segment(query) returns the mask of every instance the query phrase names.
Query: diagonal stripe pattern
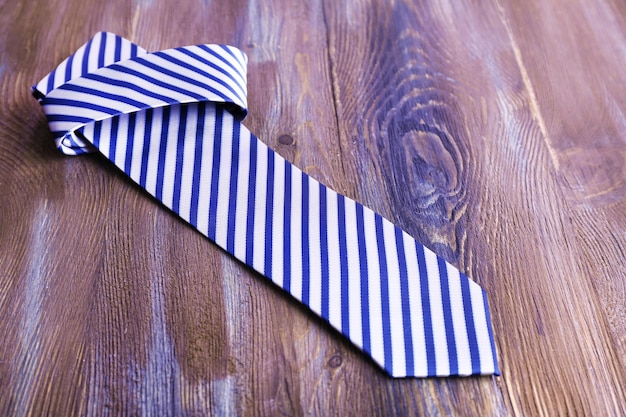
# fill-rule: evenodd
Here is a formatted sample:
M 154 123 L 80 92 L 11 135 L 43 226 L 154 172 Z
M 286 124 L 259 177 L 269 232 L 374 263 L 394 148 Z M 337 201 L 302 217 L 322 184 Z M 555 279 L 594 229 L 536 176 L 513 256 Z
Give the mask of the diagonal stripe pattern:
M 486 297 L 480 286 L 375 212 L 317 182 L 266 146 L 239 122 L 246 116 L 246 55 L 236 48 L 222 45 L 197 45 L 150 53 L 115 34 L 100 32 L 33 87 L 33 95 L 40 100 L 59 149 L 69 155 L 100 151 L 130 178 L 216 244 L 278 285 L 329 323 L 394 377 L 414 376 L 419 377 L 482 374 L 499 374 Z

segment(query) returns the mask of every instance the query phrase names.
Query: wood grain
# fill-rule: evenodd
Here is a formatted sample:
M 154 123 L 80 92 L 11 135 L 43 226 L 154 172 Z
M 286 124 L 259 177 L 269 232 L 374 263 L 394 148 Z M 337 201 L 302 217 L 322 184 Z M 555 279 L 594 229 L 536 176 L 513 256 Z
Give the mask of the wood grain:
M 0 306 L 0 415 L 95 415 L 368 415 L 391 416 L 444 415 L 626 415 L 626 89 L 626 7 L 619 1 L 436 2 L 401 0 L 310 1 L 165 2 L 150 0 L 96 2 L 32 1 L 0 2 Z M 242 48 L 249 56 L 249 116 L 245 124 L 274 149 L 317 179 L 385 215 L 480 283 L 488 292 L 502 377 L 392 380 L 331 329 L 262 278 L 229 257 L 158 204 L 99 156 L 65 158 L 56 151 L 39 105 L 29 95 L 29 87 L 99 30 L 111 30 L 151 50 L 197 43 L 228 43 Z

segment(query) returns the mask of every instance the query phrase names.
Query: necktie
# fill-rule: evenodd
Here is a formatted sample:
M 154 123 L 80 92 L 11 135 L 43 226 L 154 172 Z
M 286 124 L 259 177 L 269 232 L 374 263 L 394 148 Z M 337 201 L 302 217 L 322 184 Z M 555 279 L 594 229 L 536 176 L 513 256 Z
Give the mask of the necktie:
M 413 376 L 420 377 L 483 374 L 499 374 L 485 293 L 477 284 L 378 214 L 312 179 L 266 146 L 240 123 L 246 114 L 246 55 L 235 47 L 220 45 L 195 45 L 151 53 L 115 34 L 100 32 L 33 87 L 33 95 L 41 102 L 58 149 L 69 156 L 99 151 L 145 190 L 216 244 L 278 285 L 329 323 L 394 377 Z

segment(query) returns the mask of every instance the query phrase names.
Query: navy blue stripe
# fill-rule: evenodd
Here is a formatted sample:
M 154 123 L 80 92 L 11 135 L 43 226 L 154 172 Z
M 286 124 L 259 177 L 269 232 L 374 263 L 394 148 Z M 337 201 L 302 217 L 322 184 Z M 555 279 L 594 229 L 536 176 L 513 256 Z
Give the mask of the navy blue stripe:
M 165 68 L 149 61 L 144 58 L 139 57 L 134 59 L 135 62 L 160 73 L 168 75 L 174 78 L 203 89 L 208 90 L 228 102 L 230 101 L 228 97 L 222 93 L 206 84 Z M 200 97 L 197 99 L 204 99 L 205 97 L 190 90 L 187 90 L 172 84 L 167 83 L 153 78 L 143 74 L 143 79 L 148 80 L 154 80 L 152 82 L 172 90 L 181 92 L 194 97 Z
M 230 183 L 227 226 L 227 246 L 226 248 L 229 253 L 234 254 L 235 234 L 235 228 L 238 178 L 239 169 L 240 147 L 240 128 L 241 124 L 234 121 L 231 141 L 232 141 L 231 167 L 230 174 Z
M 429 281 L 424 252 L 424 247 L 416 242 L 416 252 L 418 260 L 420 288 L 422 305 L 424 331 L 427 367 L 427 375 L 432 376 L 436 375 L 436 355 L 433 330 L 432 315 L 430 305 Z
M 198 74 L 202 74 L 204 76 L 221 85 L 231 92 L 232 94 L 236 96 L 239 101 L 243 101 L 240 95 L 232 88 L 230 84 L 204 71 L 197 67 L 162 52 L 158 52 L 154 54 L 171 63 L 187 69 Z M 187 77 L 182 76 L 178 73 L 178 77 L 184 80 L 200 87 L 208 90 L 224 98 L 228 102 L 232 101 L 229 97 L 203 82 L 200 82 Z M 161 68 L 162 72 L 166 69 L 155 65 L 156 68 Z M 171 74 L 176 74 L 173 70 Z M 182 49 L 181 52 L 186 50 Z
M 301 225 L 302 257 L 302 302 L 309 307 L 310 304 L 310 258 L 309 237 L 310 233 L 309 228 L 310 221 L 309 204 L 309 178 L 307 174 L 302 173 L 302 202 L 301 215 L 302 221 Z
M 157 199 L 162 201 L 162 197 L 164 178 L 165 163 L 168 137 L 170 125 L 171 107 L 167 106 L 163 108 L 162 117 L 162 127 L 159 145 L 158 158 L 157 171 L 156 180 L 157 178 L 155 196 Z
M 356 216 L 357 238 L 359 257 L 360 278 L 361 298 L 361 316 L 363 344 L 363 350 L 367 353 L 371 353 L 371 335 L 369 313 L 369 291 L 368 266 L 365 235 L 364 214 L 364 207 L 360 204 L 356 202 Z
M 456 354 L 456 344 L 454 336 L 454 329 L 451 310 L 448 275 L 445 262 L 442 258 L 437 257 L 441 288 L 441 293 L 444 318 L 444 326 L 446 335 L 448 355 L 450 367 L 450 375 L 458 375 L 458 358 Z
M 67 122 L 86 123 L 91 121 L 93 120 L 91 118 L 71 115 L 47 115 L 47 120 L 50 122 Z
M 64 81 L 67 82 L 72 78 L 72 66 L 75 54 L 72 55 L 71 54 L 67 60 L 67 64 L 65 70 L 65 76 Z
M 69 99 L 57 98 L 50 98 L 46 97 L 42 102 L 43 106 L 54 105 L 71 106 L 75 108 L 82 108 L 105 113 L 111 115 L 119 114 L 121 112 L 119 110 L 99 105 L 92 102 L 88 102 Z M 58 115 L 64 117 L 64 114 Z
M 237 79 L 233 77 L 232 73 L 226 70 L 220 66 L 194 53 L 186 48 L 180 48 L 179 51 L 200 62 L 211 67 L 212 68 L 228 77 L 228 79 L 238 86 L 241 91 L 245 91 L 245 89 Z M 239 71 L 235 70 L 238 75 Z M 213 53 L 213 56 L 217 55 Z
M 350 334 L 349 314 L 349 280 L 348 261 L 346 235 L 346 226 L 345 197 L 340 194 L 336 194 L 337 198 L 338 218 L 339 251 L 340 261 L 340 276 L 341 292 L 340 296 L 341 302 L 341 330 L 343 334 L 348 335 Z
M 381 304 L 383 335 L 384 357 L 384 367 L 390 374 L 393 369 L 393 363 L 391 343 L 391 325 L 390 320 L 388 270 L 386 256 L 386 252 L 384 240 L 382 218 L 379 214 L 375 214 L 375 219 L 376 239 L 378 251 L 380 278 Z
M 274 167 L 275 163 L 275 156 L 273 151 L 268 148 L 268 163 L 266 187 L 267 191 L 266 200 L 265 227 L 265 246 L 264 275 L 270 279 L 272 278 L 272 260 L 273 222 L 274 196 L 274 179 L 275 171 Z
M 99 147 L 101 134 L 102 126 L 102 121 L 101 121 L 94 123 L 94 135 L 93 140 L 92 142 L 95 147 Z
M 251 133 L 250 144 L 250 153 L 248 185 L 248 199 L 246 223 L 246 255 L 245 261 L 249 266 L 253 266 L 254 259 L 253 255 L 255 242 L 254 235 L 255 211 L 256 197 L 256 188 L 257 182 L 256 178 L 257 172 L 257 144 L 259 140 Z
M 406 370 L 406 375 L 414 375 L 414 366 L 412 327 L 410 311 L 410 298 L 408 282 L 408 273 L 406 260 L 406 256 L 402 232 L 399 228 L 395 227 L 395 237 L 398 256 L 400 281 L 401 299 L 402 315 L 403 321 Z
M 119 126 L 119 117 L 114 117 L 111 119 L 111 130 L 110 134 L 109 153 L 109 159 L 115 161 L 115 156 L 116 152 L 117 142 Z
M 115 36 L 115 44 L 114 57 L 114 61 L 117 62 L 121 60 L 121 53 L 122 41 L 121 37 L 117 36 Z
M 200 189 L 200 181 L 202 165 L 201 163 L 202 159 L 204 136 L 204 129 L 206 106 L 204 102 L 200 102 L 198 105 L 198 117 L 195 141 L 193 174 L 192 185 L 192 190 L 190 208 L 190 224 L 197 228 L 198 209 Z
M 282 287 L 289 292 L 291 291 L 291 211 L 292 185 L 291 183 L 292 172 L 292 166 L 283 160 L 282 162 L 285 166 L 284 177 L 284 203 L 283 232 L 284 236 L 283 243 L 283 283 Z
M 82 77 L 84 78 L 100 82 L 106 84 L 126 88 L 148 97 L 151 97 L 169 104 L 178 104 L 177 100 L 170 97 L 158 94 L 140 87 L 132 83 L 96 74 L 87 74 Z M 95 90 L 94 94 L 99 95 L 101 90 Z M 121 72 L 127 73 L 128 71 L 117 70 Z M 121 97 L 118 95 L 112 95 L 112 97 Z M 140 74 L 133 71 L 134 75 Z M 206 101 L 203 97 L 200 101 Z M 130 101 L 134 101 L 136 100 L 128 99 Z M 66 86 L 61 87 L 66 89 Z
M 55 139 L 57 139 L 64 136 L 68 132 L 65 130 L 61 130 L 63 131 L 51 131 L 52 134 Z
M 121 102 L 137 107 L 138 109 L 142 109 L 148 107 L 147 103 L 140 102 L 129 97 L 115 94 L 112 94 L 102 90 L 99 90 L 81 86 L 74 84 L 64 84 L 57 89 L 71 91 L 83 93 L 92 95 Z
M 183 165 L 184 161 L 185 142 L 187 125 L 188 105 L 180 105 L 180 120 L 178 132 L 176 151 L 176 157 L 174 177 L 174 183 L 172 205 L 172 210 L 179 215 L 180 209 L 180 201 Z
M 124 170 L 126 174 L 130 176 L 133 161 L 132 160 L 136 124 L 136 120 L 137 114 L 132 112 L 128 117 L 128 132 L 126 152 L 124 166 Z
M 140 175 L 139 183 L 142 187 L 146 187 L 147 170 L 148 166 L 150 145 L 150 140 L 152 132 L 152 128 L 153 114 L 154 110 L 151 108 L 145 111 L 145 128 L 143 144 L 142 153 Z
M 98 54 L 98 68 L 100 68 L 104 66 L 105 53 L 106 45 L 106 35 L 102 33 L 100 46 Z
M 478 344 L 473 314 L 473 309 L 470 288 L 470 284 L 468 279 L 465 275 L 461 273 L 460 276 L 461 289 L 465 321 L 468 338 L 472 368 L 472 373 L 480 373 L 481 366 L 480 365 L 480 357 L 478 349 Z
M 204 142 L 204 131 L 205 103 L 201 102 L 198 105 L 198 120 L 196 126 L 196 139 L 194 143 L 193 172 L 193 177 L 191 181 L 191 203 L 189 209 L 189 223 L 196 228 L 198 227 L 198 202 L 200 198 L 200 175 L 202 167 L 202 145 Z
M 216 106 L 215 119 L 214 143 L 213 148 L 212 172 L 209 208 L 208 237 L 214 241 L 216 236 L 217 212 L 218 194 L 219 176 L 221 156 L 222 129 L 223 115 L 223 110 Z
M 91 47 L 93 42 L 93 38 L 87 42 L 87 43 L 85 47 L 81 69 L 81 76 L 82 76 L 86 75 L 89 71 L 89 59 L 91 51 Z
M 138 46 L 136 44 L 132 43 L 131 44 L 131 51 L 130 53 L 132 59 L 138 55 Z
M 328 234 L 327 201 L 326 187 L 320 183 L 319 186 L 320 208 L 320 241 L 321 263 L 321 314 L 324 319 L 329 320 L 329 273 Z
M 46 95 L 51 92 L 54 88 L 54 80 L 56 72 L 56 70 L 55 68 L 48 76 L 47 85 L 46 89 L 47 89 Z

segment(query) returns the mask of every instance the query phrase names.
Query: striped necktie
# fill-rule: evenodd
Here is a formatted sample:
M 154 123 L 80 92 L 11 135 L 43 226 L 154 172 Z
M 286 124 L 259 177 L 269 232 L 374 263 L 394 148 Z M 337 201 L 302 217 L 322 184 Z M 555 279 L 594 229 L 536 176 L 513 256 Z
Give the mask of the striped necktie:
M 420 377 L 483 374 L 499 374 L 486 297 L 480 286 L 378 214 L 317 182 L 267 147 L 240 123 L 246 114 L 246 55 L 235 47 L 220 45 L 196 45 L 150 53 L 116 34 L 100 32 L 33 87 L 33 95 L 41 102 L 58 149 L 69 156 L 99 151 L 140 186 L 216 244 L 278 285 L 338 330 L 394 377 L 413 376 Z

